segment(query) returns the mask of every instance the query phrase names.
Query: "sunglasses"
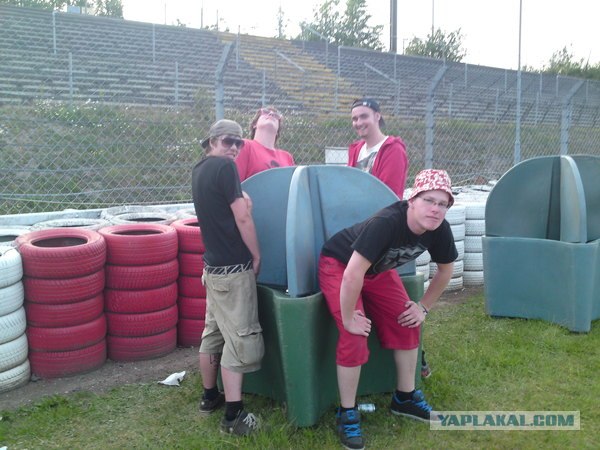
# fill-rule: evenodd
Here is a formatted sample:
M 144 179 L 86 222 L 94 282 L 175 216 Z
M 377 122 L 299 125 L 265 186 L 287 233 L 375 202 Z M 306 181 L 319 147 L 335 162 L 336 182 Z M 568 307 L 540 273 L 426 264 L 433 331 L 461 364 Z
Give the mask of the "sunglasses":
M 267 116 L 271 115 L 278 120 L 281 120 L 283 116 L 278 111 L 265 108 L 261 108 L 260 110 L 260 114 L 264 116 Z
M 226 136 L 220 138 L 221 142 L 225 148 L 230 148 L 235 145 L 237 149 L 241 149 L 244 145 L 244 143 L 243 139 L 232 137 Z

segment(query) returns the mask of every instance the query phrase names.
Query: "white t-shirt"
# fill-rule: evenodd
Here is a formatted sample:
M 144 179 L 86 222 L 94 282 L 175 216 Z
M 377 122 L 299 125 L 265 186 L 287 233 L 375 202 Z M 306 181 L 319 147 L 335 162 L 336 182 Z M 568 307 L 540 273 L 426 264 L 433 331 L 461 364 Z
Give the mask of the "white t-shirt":
M 365 172 L 371 173 L 376 155 L 382 145 L 387 138 L 387 135 L 382 140 L 371 148 L 367 148 L 366 141 L 362 146 L 358 156 L 357 161 L 356 167 Z

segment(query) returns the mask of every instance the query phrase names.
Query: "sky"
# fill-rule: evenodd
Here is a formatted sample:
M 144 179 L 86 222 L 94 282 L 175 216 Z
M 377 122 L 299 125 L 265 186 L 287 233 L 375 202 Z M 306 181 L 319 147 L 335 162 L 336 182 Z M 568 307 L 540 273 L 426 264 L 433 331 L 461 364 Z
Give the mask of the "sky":
M 519 62 L 519 0 L 398 0 L 397 52 L 401 53 L 412 37 L 426 38 L 433 26 L 447 33 L 460 29 L 467 54 L 463 61 L 472 64 L 513 69 L 517 69 Z M 256 35 L 273 37 L 277 35 L 277 11 L 281 5 L 286 23 L 285 34 L 294 38 L 300 31 L 298 24 L 302 21 L 312 21 L 315 9 L 324 0 L 122 0 L 124 19 L 172 25 L 182 23 L 189 27 L 212 26 L 219 20 L 219 29 Z M 597 23 L 600 16 L 600 0 L 522 0 L 520 65 L 540 68 L 548 63 L 553 54 L 565 47 L 576 59 L 595 64 L 600 63 L 600 27 Z M 368 12 L 372 17 L 369 25 L 385 25 L 381 38 L 386 50 L 390 43 L 390 0 L 366 0 Z

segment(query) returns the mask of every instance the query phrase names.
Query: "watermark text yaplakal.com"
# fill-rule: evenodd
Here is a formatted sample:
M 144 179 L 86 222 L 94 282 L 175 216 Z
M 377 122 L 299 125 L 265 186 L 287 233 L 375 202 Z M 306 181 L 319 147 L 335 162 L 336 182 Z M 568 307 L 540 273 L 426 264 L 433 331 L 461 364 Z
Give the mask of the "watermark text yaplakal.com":
M 567 431 L 580 430 L 580 411 L 436 411 L 441 421 L 430 421 L 430 430 L 531 430 L 558 430 Z

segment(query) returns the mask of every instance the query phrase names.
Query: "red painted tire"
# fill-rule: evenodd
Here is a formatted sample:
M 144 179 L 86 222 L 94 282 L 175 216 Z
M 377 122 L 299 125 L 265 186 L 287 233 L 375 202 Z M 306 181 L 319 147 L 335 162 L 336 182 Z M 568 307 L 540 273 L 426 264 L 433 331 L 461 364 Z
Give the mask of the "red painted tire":
M 146 313 L 130 314 L 115 313 L 107 312 L 108 334 L 112 336 L 132 337 L 137 336 L 148 336 L 164 332 L 176 326 L 178 319 L 178 313 L 177 304 L 163 310 Z
M 101 270 L 106 260 L 106 245 L 104 239 L 98 232 L 80 228 L 58 228 L 30 232 L 17 238 L 16 242 L 23 261 L 24 274 L 31 277 L 51 279 L 73 278 L 91 274 Z
M 104 294 L 105 298 L 105 310 L 108 312 L 123 313 L 143 313 L 162 310 L 167 308 L 176 304 L 177 300 L 177 283 L 174 282 L 166 286 L 154 289 L 138 290 L 120 290 L 106 289 Z
M 190 276 L 180 275 L 178 279 L 178 291 L 180 296 L 189 297 L 195 297 L 197 298 L 202 297 L 206 298 L 206 289 L 202 283 L 201 277 L 194 277 Z
M 99 317 L 103 312 L 104 308 L 104 295 L 101 293 L 91 298 L 74 303 L 58 304 L 50 304 L 36 303 L 28 301 L 24 303 L 28 326 L 53 328 L 60 327 L 69 327 L 87 323 L 92 321 Z
M 204 267 L 203 254 L 197 253 L 193 253 L 179 252 L 178 257 L 180 274 L 190 276 L 196 276 L 201 277 L 203 272 Z
M 174 221 L 170 226 L 176 229 L 179 243 L 179 252 L 196 253 L 205 253 L 205 248 L 197 218 L 187 218 Z
M 176 347 L 177 335 L 176 328 L 174 327 L 164 332 L 150 336 L 134 337 L 107 336 L 108 358 L 114 361 L 135 361 L 151 359 L 163 356 L 173 351 Z
M 92 371 L 102 366 L 106 360 L 106 339 L 102 340 L 90 346 L 71 351 L 57 352 L 50 352 L 30 350 L 29 355 L 29 359 L 31 366 L 31 372 L 41 378 L 59 378 Z
M 178 250 L 178 236 L 175 229 L 167 225 L 144 223 L 133 223 L 129 224 L 116 225 L 103 228 L 98 232 L 105 238 L 107 249 L 107 263 L 117 265 L 148 265 L 164 263 L 176 258 Z
M 177 301 L 179 314 L 179 319 L 204 319 L 206 311 L 206 298 L 189 297 L 179 296 Z
M 107 264 L 105 267 L 106 283 L 106 287 L 113 289 L 135 290 L 152 289 L 168 285 L 176 281 L 179 275 L 178 262 L 176 258 L 171 261 L 160 264 L 140 266 L 124 266 Z
M 26 332 L 30 351 L 59 352 L 67 351 L 85 348 L 105 339 L 107 328 L 107 323 L 105 315 L 101 314 L 98 318 L 86 323 L 74 326 L 57 328 L 39 327 L 28 326 Z
M 177 329 L 177 344 L 181 347 L 196 347 L 200 345 L 205 323 L 205 320 L 185 319 L 180 319 Z
M 58 304 L 75 303 L 96 296 L 104 290 L 105 282 L 105 273 L 103 269 L 93 273 L 82 277 L 59 279 L 45 279 L 30 277 L 24 277 L 23 281 L 25 292 L 25 299 L 36 303 L 53 304 Z

